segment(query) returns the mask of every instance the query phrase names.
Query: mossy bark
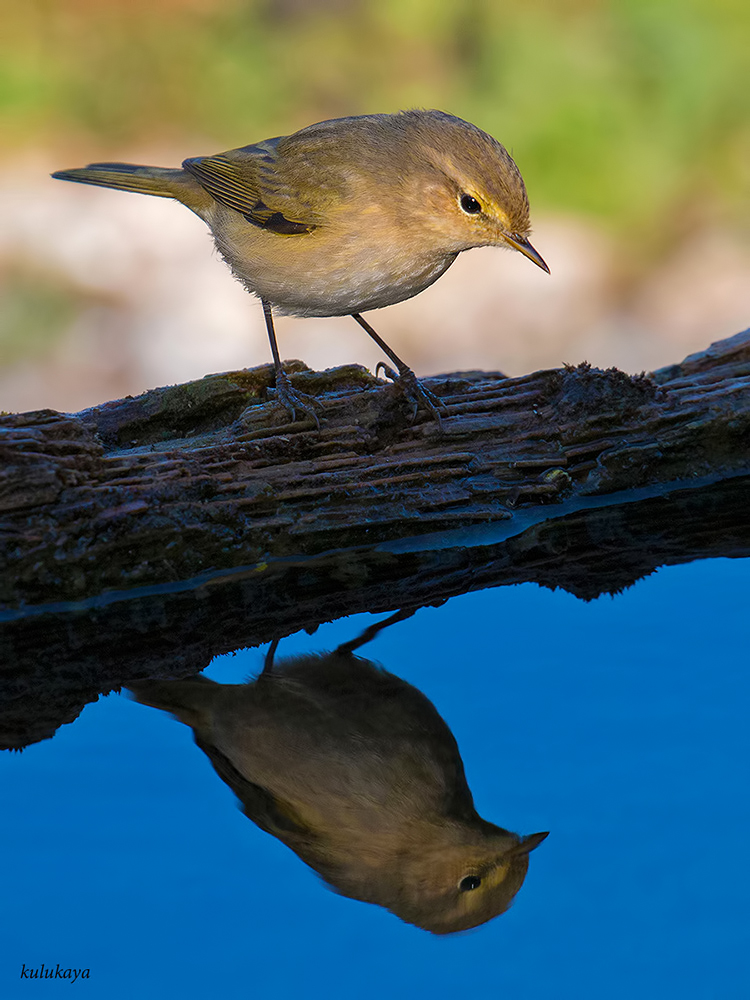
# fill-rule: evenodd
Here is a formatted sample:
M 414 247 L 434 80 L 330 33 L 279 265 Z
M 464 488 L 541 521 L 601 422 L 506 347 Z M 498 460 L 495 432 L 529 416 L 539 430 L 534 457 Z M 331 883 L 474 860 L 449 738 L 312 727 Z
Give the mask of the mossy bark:
M 321 400 L 322 430 L 309 421 L 289 423 L 282 408 L 263 399 L 272 375 L 271 366 L 214 376 L 110 403 L 73 415 L 46 410 L 0 417 L 0 608 L 78 600 L 114 590 L 174 584 L 203 573 L 320 555 L 328 551 L 387 543 L 429 533 L 514 519 L 521 510 L 699 477 L 725 477 L 750 468 L 750 330 L 651 376 L 629 376 L 617 370 L 600 371 L 583 365 L 510 379 L 492 373 L 472 372 L 432 378 L 428 384 L 444 403 L 442 428 L 425 412 L 410 424 L 410 405 L 395 386 L 384 385 L 356 366 L 316 374 L 293 362 L 293 383 Z
M 440 377 L 429 382 L 446 403 L 442 431 L 424 415 L 409 424 L 409 407 L 395 387 L 382 385 L 358 367 L 313 374 L 296 363 L 295 383 L 320 397 L 325 413 L 321 433 L 309 424 L 288 424 L 279 408 L 262 400 L 271 368 L 215 376 L 69 415 L 46 411 L 0 417 L 0 543 L 2 554 L 0 625 L 0 746 L 20 746 L 47 737 L 102 692 L 147 676 L 182 676 L 202 670 L 215 654 L 264 642 L 348 614 L 432 605 L 469 590 L 528 581 L 565 589 L 585 599 L 623 588 L 661 565 L 712 556 L 750 556 L 750 333 L 745 333 L 645 378 L 581 366 L 512 379 L 480 372 Z

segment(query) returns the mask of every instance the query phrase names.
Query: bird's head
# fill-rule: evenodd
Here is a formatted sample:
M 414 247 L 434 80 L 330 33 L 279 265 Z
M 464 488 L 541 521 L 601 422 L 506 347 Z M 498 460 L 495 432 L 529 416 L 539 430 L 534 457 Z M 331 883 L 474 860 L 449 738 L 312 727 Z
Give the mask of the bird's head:
M 520 837 L 495 827 L 497 834 L 485 833 L 482 841 L 474 837 L 464 844 L 453 844 L 426 851 L 402 868 L 403 878 L 397 899 L 385 904 L 402 919 L 437 934 L 447 934 L 476 927 L 506 911 L 524 882 L 528 867 L 528 855 L 548 836 L 546 832 Z
M 528 197 L 522 176 L 510 154 L 498 141 L 471 123 L 439 111 L 408 111 L 400 116 L 413 135 L 413 151 L 420 168 L 416 173 L 422 192 L 414 200 L 422 203 L 421 221 L 456 252 L 478 246 L 503 246 L 519 251 L 548 273 L 548 265 L 528 240 L 530 226 Z

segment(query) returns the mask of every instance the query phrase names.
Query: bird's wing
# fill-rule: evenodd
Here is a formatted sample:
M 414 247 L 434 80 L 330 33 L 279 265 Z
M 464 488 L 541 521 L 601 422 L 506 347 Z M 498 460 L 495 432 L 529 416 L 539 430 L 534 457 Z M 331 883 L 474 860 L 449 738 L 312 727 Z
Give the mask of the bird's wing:
M 279 139 L 274 139 L 212 156 L 189 158 L 181 164 L 217 202 L 239 213 L 254 225 L 285 235 L 308 233 L 317 227 L 318 223 L 309 207 L 300 196 L 298 186 L 288 182 L 285 177 L 285 171 L 277 150 Z
M 194 738 L 197 746 L 206 754 L 219 777 L 230 787 L 242 804 L 242 812 L 263 830 L 281 839 L 290 835 L 309 835 L 309 830 L 301 822 L 292 808 L 277 799 L 266 789 L 250 781 L 240 773 L 230 759 L 214 746 L 203 739 L 195 731 Z

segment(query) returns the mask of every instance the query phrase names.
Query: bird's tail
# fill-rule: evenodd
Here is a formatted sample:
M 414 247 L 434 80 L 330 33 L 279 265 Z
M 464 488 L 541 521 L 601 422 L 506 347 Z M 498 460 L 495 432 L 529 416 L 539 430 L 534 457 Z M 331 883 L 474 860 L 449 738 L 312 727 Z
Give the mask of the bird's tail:
M 221 685 L 199 675 L 181 680 L 149 680 L 133 682 L 128 686 L 131 693 L 138 702 L 171 713 L 180 721 L 194 728 L 201 728 L 213 708 L 214 699 L 218 696 L 222 689 Z
M 205 193 L 193 177 L 181 168 L 168 168 L 122 163 L 93 163 L 84 168 L 57 171 L 51 175 L 53 178 L 163 197 L 173 198 L 182 202 L 196 212 L 206 199 Z

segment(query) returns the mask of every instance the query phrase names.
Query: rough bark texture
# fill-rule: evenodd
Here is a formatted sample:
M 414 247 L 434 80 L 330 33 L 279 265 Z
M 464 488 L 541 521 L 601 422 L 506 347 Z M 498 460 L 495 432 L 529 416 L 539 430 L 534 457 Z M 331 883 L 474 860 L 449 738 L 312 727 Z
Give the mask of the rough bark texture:
M 305 556 L 512 518 L 518 510 L 575 496 L 601 495 L 671 481 L 746 472 L 750 463 L 750 331 L 651 376 L 629 376 L 617 370 L 599 371 L 583 365 L 510 379 L 479 371 L 431 379 L 430 386 L 446 405 L 442 428 L 425 412 L 410 424 L 409 407 L 396 386 L 385 386 L 357 366 L 318 373 L 298 369 L 294 384 L 322 400 L 322 431 L 309 422 L 289 423 L 281 407 L 261 400 L 272 374 L 269 366 L 156 390 L 73 415 L 44 411 L 0 417 L 0 608 L 87 598 L 106 590 L 175 583 L 205 572 Z
M 511 380 L 481 372 L 435 378 L 430 385 L 446 402 L 443 432 L 422 413 L 413 425 L 398 389 L 380 384 L 360 368 L 346 368 L 320 374 L 300 370 L 294 382 L 323 399 L 323 428 L 284 422 L 283 410 L 260 399 L 271 375 L 269 368 L 212 377 L 67 416 L 49 411 L 2 417 L 0 433 L 0 541 L 3 565 L 0 628 L 0 742 L 13 747 L 47 737 L 101 692 L 145 676 L 180 676 L 203 669 L 215 654 L 261 642 L 347 614 L 433 604 L 469 590 L 531 580 L 588 598 L 621 589 L 660 565 L 713 556 L 748 556 L 750 547 L 750 332 L 645 378 L 580 366 Z

